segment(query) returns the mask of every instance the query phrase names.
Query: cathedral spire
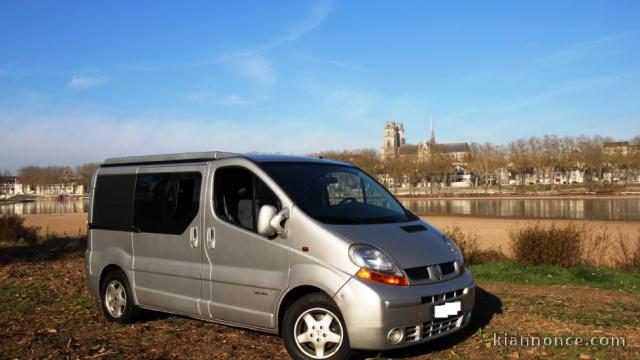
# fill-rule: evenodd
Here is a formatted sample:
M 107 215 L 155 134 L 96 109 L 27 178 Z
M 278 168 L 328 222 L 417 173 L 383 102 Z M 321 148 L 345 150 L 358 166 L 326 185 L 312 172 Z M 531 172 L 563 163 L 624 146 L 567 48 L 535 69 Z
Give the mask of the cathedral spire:
M 435 144 L 435 133 L 433 123 L 433 118 L 431 114 L 430 119 L 430 137 L 429 142 L 433 144 L 434 142 Z

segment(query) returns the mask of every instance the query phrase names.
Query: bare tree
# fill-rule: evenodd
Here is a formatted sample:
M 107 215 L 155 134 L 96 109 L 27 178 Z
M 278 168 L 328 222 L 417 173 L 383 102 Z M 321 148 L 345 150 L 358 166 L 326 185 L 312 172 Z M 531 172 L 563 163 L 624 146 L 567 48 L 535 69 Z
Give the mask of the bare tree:
M 99 163 L 87 163 L 76 167 L 75 171 L 79 184 L 83 185 L 85 191 L 88 191 L 89 187 L 90 187 L 91 179 L 93 175 L 100 165 Z

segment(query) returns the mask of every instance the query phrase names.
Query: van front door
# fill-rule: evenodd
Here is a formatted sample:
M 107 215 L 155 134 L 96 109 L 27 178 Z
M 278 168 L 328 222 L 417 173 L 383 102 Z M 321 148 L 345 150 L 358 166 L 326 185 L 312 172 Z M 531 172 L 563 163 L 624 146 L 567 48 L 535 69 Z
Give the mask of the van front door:
M 271 205 L 279 209 L 283 208 L 282 195 L 277 196 L 274 187 L 269 185 L 270 180 L 257 175 L 260 171 L 255 164 L 243 159 L 228 159 L 212 162 L 210 171 L 213 181 L 213 188 L 209 195 L 210 204 L 205 211 L 205 242 L 203 278 L 203 295 L 209 312 L 208 316 L 213 319 L 271 329 L 275 327 L 275 318 L 274 314 L 277 302 L 287 286 L 289 271 L 289 237 L 264 237 L 256 233 L 256 219 L 261 205 Z
M 201 297 L 202 243 L 201 245 L 202 223 L 201 210 L 204 206 L 203 202 L 207 165 L 174 165 L 172 166 L 149 166 L 139 167 L 135 186 L 133 223 L 139 232 L 134 232 L 133 237 L 134 261 L 133 260 L 134 290 L 141 305 L 187 314 L 198 315 L 197 302 Z

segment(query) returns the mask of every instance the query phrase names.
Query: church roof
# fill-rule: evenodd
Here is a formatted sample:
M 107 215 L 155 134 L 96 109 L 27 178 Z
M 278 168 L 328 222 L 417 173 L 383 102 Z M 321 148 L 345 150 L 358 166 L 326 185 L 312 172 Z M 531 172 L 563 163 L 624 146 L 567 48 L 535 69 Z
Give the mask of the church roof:
M 418 155 L 419 153 L 420 146 L 418 145 L 403 145 L 399 147 L 398 151 L 400 155 Z
M 451 153 L 458 152 L 466 152 L 470 151 L 469 145 L 465 142 L 456 142 L 452 143 L 437 143 L 436 145 L 445 152 Z

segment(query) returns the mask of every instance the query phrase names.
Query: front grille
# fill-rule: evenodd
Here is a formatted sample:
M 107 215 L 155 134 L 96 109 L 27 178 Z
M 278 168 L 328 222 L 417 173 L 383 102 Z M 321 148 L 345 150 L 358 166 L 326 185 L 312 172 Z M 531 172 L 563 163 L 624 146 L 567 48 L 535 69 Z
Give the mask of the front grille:
M 461 296 L 464 294 L 464 289 L 460 289 L 454 291 L 448 292 L 441 294 L 439 294 L 427 296 L 422 297 L 421 300 L 422 304 L 429 304 L 443 302 L 446 300 L 450 300 Z
M 451 318 L 434 320 L 434 321 L 414 326 L 406 327 L 404 341 L 407 342 L 414 342 L 422 340 L 427 340 L 432 337 L 446 334 L 451 332 L 458 328 L 462 325 L 462 319 L 464 315 L 459 315 Z
M 423 327 L 424 338 L 429 338 L 441 334 L 447 333 L 457 328 L 462 324 L 458 321 L 464 316 L 462 315 L 451 318 L 443 319 L 424 324 Z
M 422 267 L 418 267 L 406 269 L 405 268 L 405 272 L 410 279 L 415 281 L 424 280 L 437 280 L 435 279 L 431 279 L 428 269 L 428 266 L 423 266 Z M 439 264 L 435 266 L 440 266 L 443 278 L 455 272 L 455 266 L 454 262 L 448 262 L 446 263 Z

